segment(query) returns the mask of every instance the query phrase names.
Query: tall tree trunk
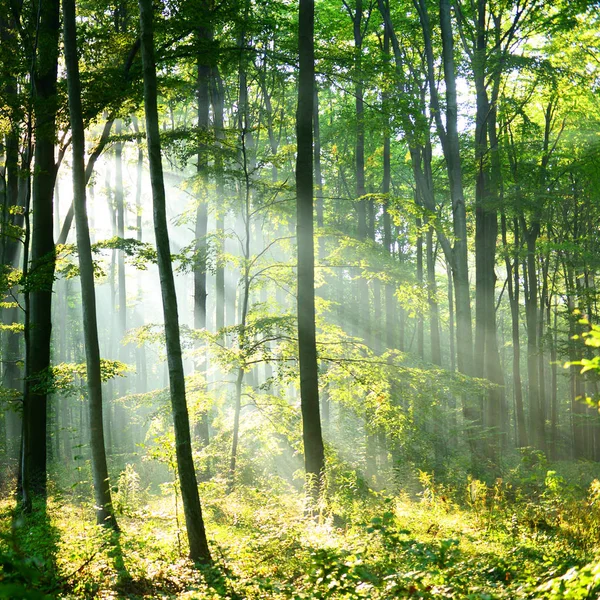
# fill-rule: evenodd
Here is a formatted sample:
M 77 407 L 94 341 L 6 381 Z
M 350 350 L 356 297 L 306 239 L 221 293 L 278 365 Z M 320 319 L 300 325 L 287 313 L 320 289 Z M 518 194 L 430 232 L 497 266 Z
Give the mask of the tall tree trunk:
M 53 237 L 53 197 L 56 173 L 54 150 L 56 132 L 57 96 L 58 42 L 60 25 L 59 12 L 60 0 L 49 0 L 40 4 L 38 30 L 39 45 L 36 64 L 33 76 L 35 127 L 35 167 L 33 177 L 32 213 L 33 217 L 30 276 L 35 278 L 35 284 L 29 293 L 28 305 L 29 313 L 28 334 L 26 338 L 26 373 L 23 410 L 24 441 L 23 462 L 23 487 L 25 508 L 30 508 L 26 490 L 45 498 L 46 494 L 47 394 L 43 383 L 50 367 L 51 313 L 52 290 L 55 266 L 55 251 Z
M 487 0 L 477 0 L 477 26 L 472 64 L 476 91 L 476 111 L 475 156 L 477 164 L 475 257 L 476 261 L 476 326 L 474 362 L 476 376 L 489 379 L 496 386 L 488 390 L 484 413 L 485 424 L 489 432 L 486 449 L 491 462 L 497 464 L 503 440 L 504 382 L 498 349 L 495 301 L 495 268 L 496 246 L 498 232 L 497 207 L 500 195 L 501 177 L 496 126 L 496 104 L 500 82 L 500 72 L 497 67 L 491 78 L 492 100 L 490 104 L 486 79 L 487 33 Z
M 458 368 L 461 373 L 472 374 L 473 341 L 468 270 L 468 262 L 466 212 L 463 190 L 460 149 L 458 133 L 458 111 L 453 36 L 450 11 L 450 0 L 440 0 L 440 21 L 442 36 L 444 81 L 446 85 L 446 129 L 444 153 L 447 165 L 452 203 L 453 225 L 455 240 L 453 251 L 454 277 L 456 304 L 457 350 Z M 468 419 L 476 422 L 480 421 L 480 416 L 469 407 L 465 415 Z M 434 76 L 431 71 L 430 80 Z
M 313 146 L 314 58 L 314 0 L 299 0 L 299 55 L 298 100 L 296 119 L 297 143 L 296 176 L 297 204 L 297 299 L 301 408 L 305 464 L 310 496 L 316 498 L 320 492 L 324 463 L 324 449 L 321 429 L 316 341 L 314 275 L 313 172 Z
M 93 263 L 86 205 L 85 161 L 85 136 L 82 113 L 81 92 L 77 51 L 75 0 L 63 0 L 65 61 L 67 69 L 68 94 L 73 153 L 73 200 L 75 216 L 82 297 L 84 339 L 86 359 L 92 462 L 92 473 L 94 484 L 97 523 L 117 529 L 117 525 L 113 510 L 105 449 L 103 425 L 101 368 L 98 335 Z
M 157 99 L 157 83 L 154 53 L 152 0 L 139 0 L 141 49 L 142 58 L 147 139 L 154 212 L 154 224 L 164 317 L 170 392 L 175 434 L 177 464 L 190 551 L 190 559 L 207 565 L 212 562 L 206 536 L 193 461 L 188 411 L 186 401 L 185 382 L 180 339 L 177 300 L 172 267 L 166 209 L 166 202 L 162 164 Z
M 14 234 L 6 230 L 10 227 L 22 227 L 24 223 L 23 210 L 13 210 L 18 207 L 24 208 L 25 195 L 23 191 L 29 183 L 29 173 L 20 175 L 19 156 L 18 116 L 13 111 L 11 115 L 11 129 L 5 137 L 5 188 L 3 192 L 3 213 L 1 247 L 1 262 L 5 269 L 18 268 L 22 241 L 14 238 Z M 17 408 L 22 398 L 23 384 L 23 376 L 19 365 L 22 358 L 21 347 L 22 333 L 9 330 L 2 332 L 2 387 L 6 390 L 14 390 L 18 395 L 4 413 L 4 428 L 6 457 L 10 464 L 14 463 L 18 460 L 20 435 L 22 428 L 21 415 Z M 10 325 L 18 323 L 20 316 L 19 306 L 12 306 L 2 310 L 4 323 Z M 5 89 L 12 102 L 17 93 L 16 81 L 6 85 Z M 12 36 L 5 25 L 0 19 L 0 39 L 7 41 Z M 27 159 L 25 155 L 22 164 L 27 164 Z M 5 300 L 10 301 L 10 295 Z

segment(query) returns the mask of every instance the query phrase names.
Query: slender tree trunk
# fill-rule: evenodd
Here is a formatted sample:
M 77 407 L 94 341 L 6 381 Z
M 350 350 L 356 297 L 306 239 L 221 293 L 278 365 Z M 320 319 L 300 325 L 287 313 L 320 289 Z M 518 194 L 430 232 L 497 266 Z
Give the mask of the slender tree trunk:
M 319 96 L 317 87 L 315 84 L 314 89 L 313 124 L 314 130 L 314 173 L 316 189 L 316 209 L 317 225 L 321 231 L 318 238 L 318 260 L 319 264 L 323 269 L 326 257 L 325 238 L 322 232 L 324 225 L 324 210 L 323 183 L 321 161 L 321 148 L 320 127 L 319 104 Z M 325 386 L 320 393 L 321 411 L 322 423 L 325 429 L 329 428 L 330 420 L 330 405 L 327 388 Z M 328 285 L 324 285 L 322 294 L 327 298 Z M 320 367 L 323 374 L 326 369 L 326 364 L 321 362 Z
M 94 484 L 97 523 L 117 529 L 117 525 L 113 510 L 105 449 L 103 425 L 101 369 L 98 335 L 93 263 L 86 205 L 85 161 L 85 137 L 81 101 L 81 91 L 77 53 L 76 22 L 75 0 L 63 0 L 64 40 L 73 153 L 73 201 L 75 215 L 82 298 L 84 340 L 86 357 L 88 398 L 92 461 L 92 472 Z
M 313 174 L 313 146 L 314 58 L 314 0 L 299 0 L 299 54 L 298 101 L 296 117 L 297 142 L 296 177 L 297 203 L 297 303 L 301 406 L 305 463 L 310 495 L 315 498 L 319 495 L 324 467 L 324 449 L 321 429 L 316 341 L 314 277 Z
M 141 48 L 142 58 L 147 139 L 154 210 L 154 221 L 165 328 L 171 402 L 175 432 L 177 464 L 190 551 L 190 559 L 207 565 L 212 562 L 205 531 L 192 455 L 189 419 L 186 402 L 185 381 L 181 349 L 177 300 L 172 267 L 166 209 L 166 202 L 161 155 L 161 146 L 158 116 L 156 70 L 154 54 L 152 0 L 139 0 Z
M 526 286 L 525 302 L 527 326 L 527 352 L 528 390 L 530 409 L 530 431 L 531 439 L 536 448 L 546 451 L 545 436 L 545 422 L 543 417 L 539 387 L 538 342 L 538 283 L 536 259 L 536 243 L 539 227 L 535 224 L 529 231 L 523 226 L 527 252 L 525 278 Z
M 573 449 L 573 458 L 577 460 L 581 459 L 585 457 L 584 435 L 584 415 L 585 409 L 580 397 L 582 391 L 579 370 L 579 366 L 570 366 L 571 421 Z M 574 299 L 576 292 L 574 270 L 571 264 L 567 264 L 565 271 L 565 275 L 569 328 L 569 358 L 572 362 L 581 358 L 578 355 L 580 351 L 576 344 L 572 341 L 574 336 L 579 333 L 577 324 L 578 316 L 574 314 L 575 308 L 575 303 Z
M 516 219 L 514 225 L 514 249 L 511 253 L 508 246 L 506 217 L 503 212 L 501 216 L 502 240 L 504 249 L 508 291 L 511 314 L 511 324 L 513 355 L 512 367 L 513 375 L 513 389 L 515 410 L 516 444 L 518 448 L 526 447 L 528 443 L 527 429 L 524 410 L 522 389 L 520 357 L 519 298 L 520 283 L 519 278 L 519 253 L 520 241 L 518 223 Z
M 389 197 L 391 186 L 391 156 L 390 133 L 389 123 L 386 123 L 383 142 L 383 173 L 382 192 L 385 196 L 383 207 L 383 238 L 384 247 L 391 259 L 393 255 L 392 232 L 391 218 L 388 208 L 390 201 Z M 394 295 L 394 286 L 390 283 L 386 283 L 385 288 L 385 301 L 386 345 L 388 349 L 397 348 L 397 334 L 396 336 L 397 325 L 396 312 L 397 308 Z M 389 45 L 389 35 L 386 28 L 385 41 L 386 45 Z M 384 98 L 384 106 L 383 111 L 387 110 L 386 98 Z
M 250 181 L 247 166 L 244 139 L 242 136 L 242 141 L 244 161 L 245 185 L 244 216 L 244 225 L 245 237 L 243 249 L 244 255 L 244 268 L 241 293 L 242 297 L 240 305 L 241 309 L 239 328 L 238 349 L 241 356 L 245 354 L 247 342 L 245 330 L 250 298 L 250 236 L 251 232 L 250 221 L 251 216 L 250 203 Z M 235 483 L 235 473 L 238 453 L 242 392 L 244 377 L 247 371 L 246 367 L 243 363 L 238 369 L 235 384 L 234 418 L 228 487 L 231 491 Z
M 452 203 L 453 225 L 455 240 L 453 252 L 454 266 L 453 270 L 456 302 L 457 347 L 458 371 L 467 374 L 472 374 L 473 342 L 468 271 L 468 262 L 466 214 L 462 182 L 461 159 L 458 132 L 458 111 L 454 54 L 454 46 L 450 10 L 450 0 L 440 0 L 440 20 L 442 35 L 444 80 L 446 85 L 446 140 L 444 152 L 447 165 Z M 479 422 L 481 416 L 469 409 L 466 415 L 469 420 Z
M 207 139 L 209 127 L 209 92 L 211 68 L 208 62 L 209 45 L 213 34 L 207 26 L 208 11 L 203 2 L 201 6 L 201 24 L 197 32 L 198 50 L 197 79 L 197 94 L 198 98 L 197 113 L 198 139 L 197 170 L 199 195 L 196 216 L 195 234 L 196 252 L 196 259 L 194 271 L 194 328 L 198 330 L 206 329 L 207 325 L 207 247 L 208 207 L 208 164 L 209 160 Z M 204 447 L 209 444 L 209 420 L 208 411 L 203 411 L 195 428 L 199 439 Z M 204 360 L 201 358 L 197 367 L 206 374 L 206 364 L 207 356 L 205 344 L 202 343 Z
M 416 222 L 417 231 L 416 252 L 416 269 L 417 283 L 420 290 L 424 288 L 423 248 L 422 222 L 421 217 L 417 217 Z M 424 323 L 423 312 L 420 308 L 417 315 L 417 334 L 417 353 L 422 361 L 424 358 Z
M 437 288 L 435 270 L 436 263 L 433 245 L 433 236 L 434 230 L 432 226 L 429 226 L 426 233 L 426 249 L 427 271 L 427 292 L 429 308 L 430 324 L 431 356 L 432 363 L 441 366 L 442 364 L 439 319 L 439 309 L 437 299 Z
M 559 422 L 558 389 L 558 374 L 557 355 L 558 333 L 558 296 L 554 295 L 554 308 L 553 313 L 554 321 L 552 330 L 549 331 L 549 336 L 551 339 L 550 357 L 551 363 L 551 409 L 550 413 L 551 427 L 551 438 L 552 458 L 557 461 L 559 457 L 558 448 L 558 430 Z M 550 328 L 550 313 L 548 319 L 548 325 Z
M 455 327 L 454 318 L 454 299 L 453 294 L 452 271 L 448 262 L 446 262 L 446 268 L 448 284 L 447 283 L 448 297 L 448 305 L 449 317 L 448 321 L 449 341 L 450 363 L 450 368 L 453 373 L 456 369 L 455 344 L 455 335 L 454 331 Z
M 213 113 L 215 137 L 219 143 L 224 139 L 224 93 L 223 86 L 218 69 L 214 67 L 211 72 L 211 94 Z M 224 262 L 221 258 L 217 262 L 216 273 L 215 326 L 217 331 L 225 326 L 225 305 L 226 301 L 225 274 Z M 215 156 L 215 172 L 217 201 L 221 204 L 224 200 L 225 192 L 223 178 L 223 165 L 222 146 L 218 145 Z M 221 255 L 225 252 L 224 235 L 225 225 L 223 212 L 218 212 L 216 225 L 220 248 Z
M 125 254 L 123 250 L 117 250 L 117 264 L 118 280 L 117 284 L 118 296 L 119 358 L 122 362 L 127 363 L 129 358 L 127 348 L 122 342 L 124 336 L 127 329 L 127 298 L 125 264 Z M 115 204 L 117 228 L 116 234 L 120 239 L 125 239 L 125 209 L 123 183 L 123 161 L 122 156 L 123 142 L 118 140 L 115 146 Z M 123 397 L 126 393 L 126 378 L 119 378 L 119 395 Z M 115 134 L 119 137 L 122 133 L 122 119 L 117 119 L 115 125 Z M 121 407 L 118 407 L 119 421 L 123 421 L 123 430 L 126 426 L 125 413 Z
M 5 136 L 5 180 L 6 186 L 2 193 L 4 198 L 1 249 L 1 263 L 7 268 L 18 268 L 20 259 L 21 241 L 8 235 L 7 226 L 22 227 L 24 222 L 22 211 L 12 209 L 17 207 L 24 208 L 24 194 L 20 193 L 19 140 L 16 130 L 18 126 L 16 115 L 11 114 L 11 131 Z M 8 405 L 4 415 L 4 426 L 6 458 L 10 465 L 17 462 L 19 454 L 19 439 L 22 428 L 21 415 L 17 408 L 22 398 L 23 386 L 23 377 L 19 364 L 22 358 L 21 349 L 21 332 L 7 330 L 2 333 L 2 387 L 6 390 L 13 390 L 19 395 Z M 4 323 L 10 325 L 19 323 L 20 310 L 16 305 L 2 310 Z M 7 95 L 17 94 L 16 81 L 13 85 L 7 85 Z M 2 23 L 0 39 L 5 40 L 10 36 Z M 29 181 L 29 173 L 21 181 L 24 188 Z M 16 289 L 11 290 L 16 294 Z
M 138 150 L 136 168 L 136 238 L 138 242 L 143 242 L 143 218 L 142 195 L 143 155 L 143 147 L 141 138 L 138 137 L 140 133 L 138 120 L 136 116 L 132 114 L 132 123 L 136 136 L 138 136 L 137 144 Z M 147 391 L 147 378 L 148 380 L 146 352 L 145 344 L 141 344 L 136 350 L 137 393 L 143 393 Z M 142 307 L 143 294 L 141 273 L 138 273 L 137 289 L 137 296 L 138 308 Z M 144 326 L 144 315 L 142 310 L 139 310 L 138 319 L 138 326 Z

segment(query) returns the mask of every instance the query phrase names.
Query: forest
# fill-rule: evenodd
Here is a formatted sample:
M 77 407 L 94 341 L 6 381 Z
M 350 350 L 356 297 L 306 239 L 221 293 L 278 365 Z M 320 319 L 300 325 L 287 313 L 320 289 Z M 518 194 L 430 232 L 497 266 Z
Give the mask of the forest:
M 585 0 L 0 0 L 0 598 L 40 600 L 49 598 L 316 599 L 458 598 L 484 600 L 600 598 L 600 295 L 595 286 L 600 269 L 600 3 Z

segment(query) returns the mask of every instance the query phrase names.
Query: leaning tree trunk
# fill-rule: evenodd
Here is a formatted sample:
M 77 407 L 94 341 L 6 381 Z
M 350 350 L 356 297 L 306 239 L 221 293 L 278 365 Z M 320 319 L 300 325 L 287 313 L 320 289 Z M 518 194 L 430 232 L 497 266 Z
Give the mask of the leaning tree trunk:
M 212 562 L 205 531 L 192 454 L 189 418 L 186 401 L 185 381 L 181 349 L 177 300 L 171 258 L 166 209 L 166 201 L 162 163 L 157 101 L 157 82 L 154 52 L 152 0 L 139 0 L 141 46 L 144 87 L 144 97 L 148 150 L 153 201 L 154 223 L 163 308 L 171 401 L 175 433 L 177 464 L 191 559 L 197 562 L 208 564 Z
M 85 137 L 82 113 L 80 79 L 77 53 L 75 0 L 63 0 L 64 40 L 73 153 L 73 199 L 76 227 L 82 298 L 84 340 L 86 357 L 88 398 L 92 461 L 92 472 L 94 484 L 97 523 L 117 529 L 117 525 L 113 510 L 106 457 L 103 425 L 101 365 L 98 335 L 94 278 L 94 270 L 86 205 L 86 192 L 84 155 L 85 151 Z
M 296 178 L 297 202 L 297 272 L 298 280 L 297 291 L 300 386 L 305 464 L 310 494 L 314 499 L 319 495 L 324 467 L 324 449 L 321 429 L 316 342 L 314 275 L 313 172 L 313 136 L 314 68 L 314 0 L 299 0 L 299 50 L 298 103 L 296 117 L 297 143 Z

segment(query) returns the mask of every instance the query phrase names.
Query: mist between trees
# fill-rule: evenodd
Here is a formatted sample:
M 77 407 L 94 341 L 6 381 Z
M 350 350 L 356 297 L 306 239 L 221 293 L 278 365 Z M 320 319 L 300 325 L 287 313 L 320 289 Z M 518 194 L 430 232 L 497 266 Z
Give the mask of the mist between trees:
M 210 2 L 0 1 L 0 171 L 2 279 L 0 462 L 3 520 L 0 529 L 0 597 L 547 598 L 591 598 L 600 584 L 597 563 L 600 441 L 597 289 L 599 202 L 598 6 L 592 2 L 401 1 L 327 0 Z M 470 522 L 482 549 L 498 544 L 496 560 L 467 544 L 462 521 Z

